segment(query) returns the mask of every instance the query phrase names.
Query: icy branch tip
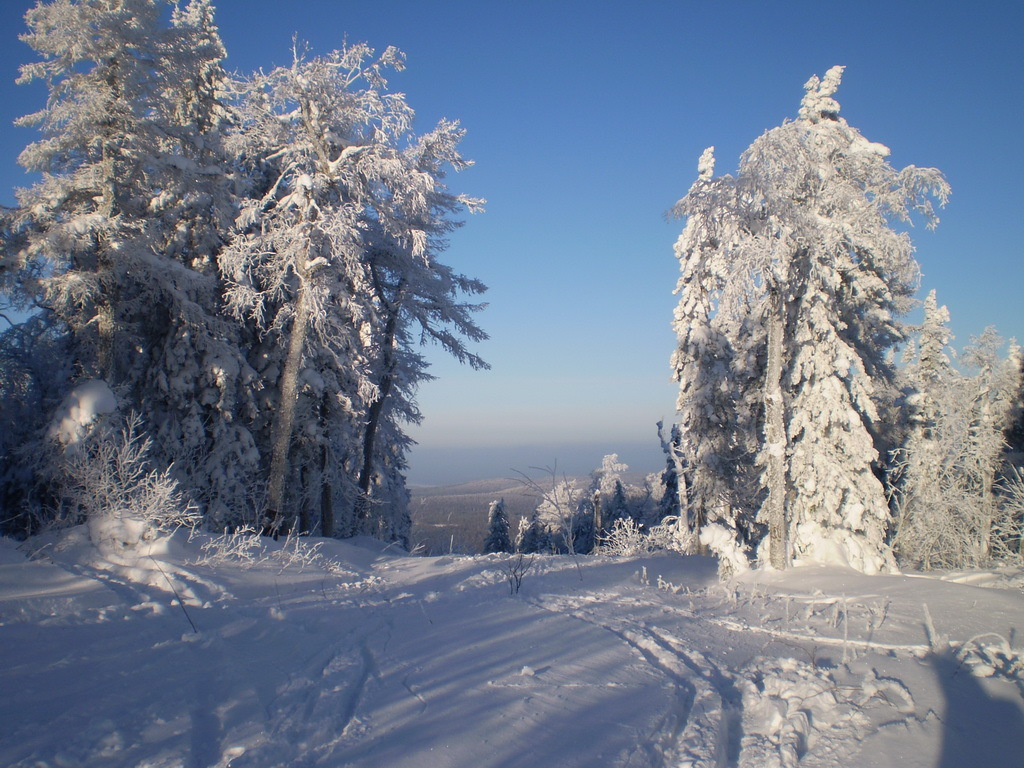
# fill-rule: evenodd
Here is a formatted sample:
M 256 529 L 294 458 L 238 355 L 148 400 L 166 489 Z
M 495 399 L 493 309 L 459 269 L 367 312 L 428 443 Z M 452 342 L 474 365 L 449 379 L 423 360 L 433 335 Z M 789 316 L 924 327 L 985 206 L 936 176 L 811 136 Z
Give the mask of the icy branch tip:
M 835 66 L 830 68 L 821 80 L 815 75 L 810 78 L 804 86 L 805 94 L 802 100 L 799 118 L 815 123 L 823 119 L 837 120 L 841 105 L 831 97 L 837 90 L 841 82 L 845 66 Z
M 709 180 L 713 177 L 715 163 L 714 152 L 714 146 L 710 146 L 704 150 L 698 161 L 698 174 L 700 180 Z

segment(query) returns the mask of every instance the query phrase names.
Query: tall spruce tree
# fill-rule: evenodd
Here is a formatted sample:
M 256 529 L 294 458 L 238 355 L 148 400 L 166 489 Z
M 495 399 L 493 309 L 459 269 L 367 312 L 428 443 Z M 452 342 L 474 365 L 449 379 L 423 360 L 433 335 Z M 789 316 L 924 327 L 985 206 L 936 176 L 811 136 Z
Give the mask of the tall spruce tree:
M 241 417 L 247 370 L 234 325 L 218 314 L 220 286 L 213 259 L 234 206 L 227 163 L 220 149 L 219 130 L 228 111 L 221 98 L 223 52 L 207 0 L 196 0 L 180 10 L 161 0 L 99 0 L 88 2 L 39 3 L 25 15 L 29 30 L 23 37 L 41 59 L 23 67 L 21 81 L 45 80 L 51 89 L 46 107 L 20 121 L 39 128 L 44 137 L 24 150 L 19 161 L 29 170 L 42 172 L 43 180 L 19 194 L 18 231 L 24 239 L 23 258 L 27 269 L 36 269 L 39 303 L 47 308 L 46 323 L 67 333 L 71 377 L 103 377 L 118 393 L 125 407 L 142 414 L 155 439 L 156 461 L 173 464 L 215 518 L 224 519 L 237 507 L 255 464 L 255 447 Z
M 945 200 L 949 189 L 938 170 L 912 167 L 897 170 L 887 162 L 888 148 L 868 141 L 842 119 L 834 96 L 844 68 L 835 66 L 822 78 L 808 81 L 798 118 L 764 134 L 743 154 L 736 176 L 715 177 L 712 151 L 703 154 L 696 183 L 672 211 L 688 221 L 675 249 L 682 268 L 675 325 L 680 342 L 672 363 L 681 385 L 680 406 L 685 450 L 694 475 L 694 493 L 712 498 L 712 513 L 734 524 L 753 515 L 768 531 L 765 559 L 781 570 L 797 558 L 841 561 L 869 573 L 892 566 L 886 536 L 889 515 L 883 486 L 876 475 L 877 383 L 894 375 L 885 353 L 906 336 L 899 318 L 911 305 L 919 274 L 909 238 L 892 227 L 919 212 L 932 226 L 936 221 L 931 199 Z

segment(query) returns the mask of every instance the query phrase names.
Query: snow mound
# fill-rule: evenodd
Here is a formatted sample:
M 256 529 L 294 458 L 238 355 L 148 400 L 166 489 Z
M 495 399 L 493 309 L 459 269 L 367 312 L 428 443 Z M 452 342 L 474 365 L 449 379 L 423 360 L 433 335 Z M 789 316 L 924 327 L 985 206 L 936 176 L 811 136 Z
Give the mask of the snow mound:
M 57 442 L 66 449 L 73 450 L 88 433 L 89 428 L 100 416 L 113 413 L 117 410 L 117 400 L 109 386 L 103 380 L 86 380 L 77 386 L 69 393 L 56 413 L 47 433 L 48 438 Z

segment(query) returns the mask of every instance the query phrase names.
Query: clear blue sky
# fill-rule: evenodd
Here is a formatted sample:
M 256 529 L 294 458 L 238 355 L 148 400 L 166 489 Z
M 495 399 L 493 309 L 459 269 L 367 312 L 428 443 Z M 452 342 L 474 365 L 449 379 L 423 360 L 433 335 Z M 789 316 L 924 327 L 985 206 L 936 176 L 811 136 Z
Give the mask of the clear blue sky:
M 219 0 L 216 14 L 232 68 L 243 72 L 289 62 L 293 33 L 320 54 L 347 40 L 397 46 L 408 54 L 408 69 L 391 80 L 417 111 L 423 131 L 443 116 L 461 120 L 468 133 L 463 149 L 478 165 L 449 179 L 452 190 L 488 198 L 487 212 L 469 219 L 452 240 L 446 261 L 489 284 L 489 308 L 478 317 L 492 339 L 478 348 L 494 369 L 476 373 L 434 355 L 436 380 L 419 393 L 426 423 L 416 431 L 411 480 L 421 482 L 509 475 L 509 469 L 554 462 L 572 473 L 593 467 L 604 452 L 618 451 L 637 468 L 651 469 L 657 448 L 654 423 L 673 416 L 675 394 L 667 368 L 674 341 L 670 326 L 678 268 L 671 247 L 683 224 L 663 214 L 692 184 L 700 151 L 715 144 L 719 173 L 734 170 L 740 153 L 762 132 L 797 114 L 804 81 L 838 63 L 847 67 L 838 96 L 843 116 L 869 139 L 890 146 L 894 165 L 938 166 L 952 184 L 953 196 L 935 233 L 920 226 L 912 232 L 924 273 L 923 291 L 933 288 L 950 310 L 958 346 L 990 324 L 1024 340 L 1024 153 L 1021 149 L 1024 106 L 1024 4 L 1017 2 L 736 2 L 465 1 Z M 12 84 L 30 49 L 16 40 L 28 2 L 6 1 L 0 10 L 0 111 L 3 124 L 42 105 L 42 90 Z M 25 182 L 14 158 L 34 134 L 26 129 L 4 128 L 0 148 L 0 202 L 12 202 L 11 188 Z

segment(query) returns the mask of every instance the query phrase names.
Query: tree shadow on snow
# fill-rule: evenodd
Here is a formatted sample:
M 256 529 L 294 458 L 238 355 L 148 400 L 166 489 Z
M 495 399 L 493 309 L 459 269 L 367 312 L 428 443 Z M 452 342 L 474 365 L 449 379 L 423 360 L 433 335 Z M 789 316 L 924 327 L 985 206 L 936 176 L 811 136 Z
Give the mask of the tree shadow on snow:
M 1020 768 L 1024 763 L 1024 715 L 1019 704 L 1009 699 L 990 694 L 978 679 L 949 651 L 929 657 L 945 699 L 942 749 L 937 768 L 962 768 L 966 766 L 984 766 L 988 768 Z

